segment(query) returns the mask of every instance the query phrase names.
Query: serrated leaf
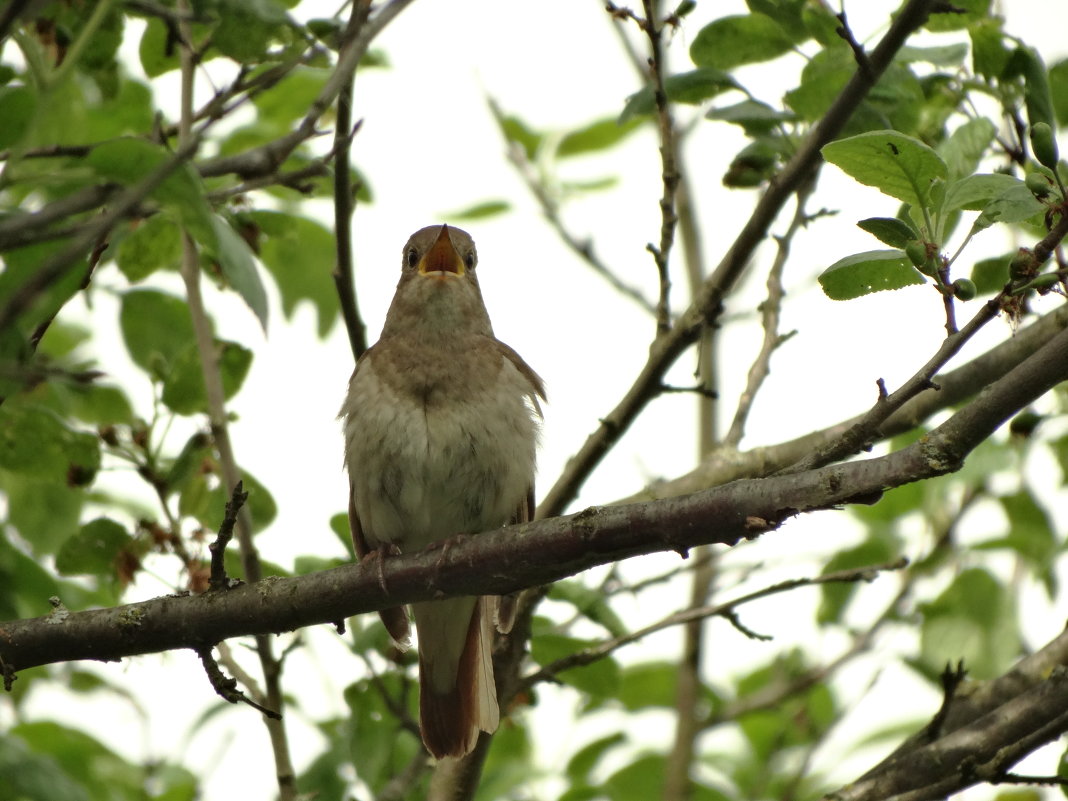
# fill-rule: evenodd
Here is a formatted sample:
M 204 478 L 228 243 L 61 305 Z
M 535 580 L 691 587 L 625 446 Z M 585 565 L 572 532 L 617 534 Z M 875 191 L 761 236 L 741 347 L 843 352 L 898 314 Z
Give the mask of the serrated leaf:
M 65 541 L 56 555 L 56 569 L 63 575 L 89 574 L 102 576 L 113 575 L 115 571 L 115 561 L 118 555 L 130 542 L 132 538 L 123 526 L 111 519 L 102 517 L 84 524 L 76 534 Z
M 903 249 L 908 242 L 919 238 L 919 233 L 912 226 L 900 219 L 876 217 L 858 221 L 857 226 L 874 236 L 882 242 L 895 248 Z
M 861 183 L 877 188 L 885 194 L 911 204 L 926 208 L 931 207 L 931 186 L 934 181 L 947 179 L 948 166 L 935 151 L 917 139 L 889 130 L 870 132 L 829 143 L 821 150 L 824 158 Z
M 848 300 L 878 291 L 899 289 L 907 286 L 925 283 L 925 279 L 913 266 L 902 250 L 876 250 L 851 255 L 840 260 L 826 269 L 818 279 L 826 295 L 833 300 Z
M 721 17 L 704 26 L 698 33 L 690 47 L 690 56 L 695 65 L 723 70 L 729 70 L 742 65 L 772 60 L 790 51 L 794 44 L 780 25 L 769 17 L 759 13 L 744 15 L 732 15 Z

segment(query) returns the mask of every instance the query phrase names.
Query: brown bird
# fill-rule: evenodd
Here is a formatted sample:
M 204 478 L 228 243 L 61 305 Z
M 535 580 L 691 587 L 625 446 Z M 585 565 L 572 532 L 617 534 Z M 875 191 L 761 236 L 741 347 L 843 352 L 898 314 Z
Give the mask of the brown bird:
M 535 452 L 541 414 L 538 398 L 545 398 L 542 381 L 512 348 L 495 339 L 476 276 L 477 255 L 468 233 L 443 225 L 424 228 L 412 235 L 403 249 L 402 273 L 379 340 L 358 360 L 341 413 L 344 420 L 346 466 L 350 477 L 349 517 L 355 548 L 362 559 L 373 553 L 412 552 L 459 534 L 475 534 L 529 518 L 532 509 Z M 437 758 L 462 756 L 473 750 L 480 731 L 494 732 L 500 719 L 490 655 L 497 598 L 460 597 L 412 605 L 418 637 L 420 677 L 420 725 L 425 746 Z M 401 648 L 408 645 L 408 620 L 404 608 L 382 611 L 383 622 Z M 503 611 L 497 621 L 499 631 L 510 627 L 509 613 Z

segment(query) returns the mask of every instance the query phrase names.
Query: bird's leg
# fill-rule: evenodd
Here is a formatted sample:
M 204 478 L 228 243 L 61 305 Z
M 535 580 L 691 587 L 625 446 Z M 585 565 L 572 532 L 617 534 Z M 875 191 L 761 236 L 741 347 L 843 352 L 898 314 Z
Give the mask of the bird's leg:
M 387 558 L 402 555 L 400 550 L 394 543 L 382 543 L 376 548 L 365 553 L 361 559 L 361 565 L 365 564 L 369 567 L 373 566 L 376 569 L 379 585 L 385 594 L 389 594 L 384 572 L 384 564 Z

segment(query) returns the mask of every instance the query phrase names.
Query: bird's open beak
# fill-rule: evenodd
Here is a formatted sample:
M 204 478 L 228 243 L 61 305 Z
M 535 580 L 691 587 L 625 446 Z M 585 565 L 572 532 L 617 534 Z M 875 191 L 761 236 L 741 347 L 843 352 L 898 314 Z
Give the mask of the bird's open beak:
M 453 246 L 447 225 L 443 224 L 439 234 L 433 245 L 422 258 L 418 265 L 418 272 L 423 275 L 439 277 L 446 277 L 450 275 L 463 276 L 465 272 L 465 265 L 460 255 Z

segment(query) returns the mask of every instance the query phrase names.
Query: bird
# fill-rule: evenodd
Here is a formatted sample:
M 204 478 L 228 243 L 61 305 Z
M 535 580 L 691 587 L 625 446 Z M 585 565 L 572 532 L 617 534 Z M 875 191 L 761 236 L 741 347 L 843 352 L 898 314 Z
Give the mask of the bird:
M 361 561 L 391 554 L 413 552 L 458 535 L 472 535 L 532 518 L 534 474 L 545 389 L 541 378 L 512 348 L 495 338 L 478 282 L 476 248 L 469 233 L 442 223 L 415 231 L 403 248 L 400 278 L 379 339 L 357 361 L 339 417 L 343 419 L 346 467 L 350 481 L 349 518 L 354 547 Z M 490 597 L 459 597 L 412 604 L 418 643 L 420 698 L 420 731 L 427 750 L 437 759 L 464 757 L 474 749 L 480 731 L 495 732 L 500 716 L 492 667 L 493 628 L 507 634 L 515 606 Z M 379 613 L 390 635 L 401 649 L 409 645 L 408 615 L 402 607 Z

